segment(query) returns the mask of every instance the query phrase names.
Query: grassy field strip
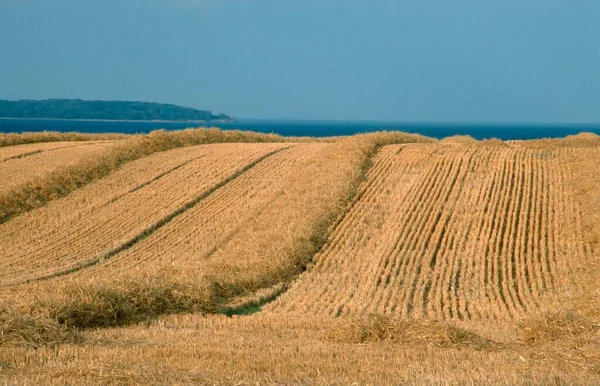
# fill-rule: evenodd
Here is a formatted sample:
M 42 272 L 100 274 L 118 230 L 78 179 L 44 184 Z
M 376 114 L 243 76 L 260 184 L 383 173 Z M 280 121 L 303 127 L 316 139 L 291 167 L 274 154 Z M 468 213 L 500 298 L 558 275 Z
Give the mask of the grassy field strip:
M 421 305 L 416 301 L 419 291 L 423 291 L 431 268 L 433 264 L 428 261 L 437 257 L 435 256 L 429 258 L 429 243 L 437 243 L 438 225 L 444 216 L 442 212 L 454 187 L 456 180 L 464 169 L 463 158 L 454 157 L 443 163 L 439 166 L 443 171 L 441 178 L 434 184 L 433 193 L 433 199 L 424 201 L 428 204 L 421 213 L 421 219 L 417 218 L 419 225 L 412 234 L 410 243 L 407 247 L 406 252 L 394 252 L 389 258 L 395 259 L 404 255 L 409 257 L 405 272 L 403 276 L 408 278 L 406 289 L 400 296 L 401 300 L 398 304 L 403 305 L 401 315 L 417 314 Z
M 259 215 L 279 197 L 284 193 L 293 176 L 299 169 L 307 166 L 332 146 L 328 144 L 300 144 L 275 154 L 212 194 L 196 206 L 172 221 L 143 241 L 115 256 L 104 264 L 97 265 L 87 270 L 78 272 L 75 277 L 89 278 L 93 276 L 96 280 L 100 280 L 102 276 L 111 277 L 125 272 L 129 275 L 135 275 L 135 270 L 152 271 L 160 272 L 160 270 L 170 266 L 184 266 L 192 269 L 196 268 L 218 249 L 223 248 L 233 236 Z
M 600 378 L 587 356 L 593 349 L 590 342 L 580 343 L 578 349 L 565 354 L 563 345 L 549 343 L 536 347 L 512 346 L 508 349 L 482 348 L 466 343 L 449 344 L 450 337 L 434 334 L 423 328 L 408 328 L 405 341 L 370 340 L 368 325 L 364 326 L 367 340 L 361 342 L 343 337 L 349 326 L 345 319 L 305 318 L 254 315 L 250 317 L 228 318 L 221 316 L 173 315 L 150 324 L 114 329 L 103 329 L 90 332 L 90 345 L 64 345 L 60 347 L 41 347 L 36 349 L 16 347 L 0 352 L 0 360 L 15 367 L 3 371 L 4 379 L 9 383 L 56 384 L 61 383 L 88 384 L 238 384 L 375 384 L 379 385 L 408 384 L 553 384 L 560 381 L 566 384 L 597 384 Z
M 3 255 L 8 255 L 17 251 L 8 252 L 8 246 L 11 240 L 16 241 L 23 240 L 32 245 L 44 244 L 48 248 L 60 243 L 60 239 L 56 237 L 61 229 L 68 233 L 72 225 L 94 216 L 103 207 L 130 192 L 175 168 L 188 163 L 192 160 L 210 153 L 210 144 L 201 146 L 178 149 L 166 152 L 162 152 L 131 163 L 122 169 L 99 181 L 75 192 L 67 198 L 55 201 L 50 205 L 26 214 L 0 226 L 3 243 Z
M 378 286 L 381 285 L 381 287 L 388 288 L 390 284 L 390 275 L 393 275 L 393 271 L 402 268 L 401 262 L 393 258 L 392 251 L 400 245 L 397 238 L 392 238 L 395 242 L 389 244 L 387 250 L 382 251 L 386 257 L 383 260 L 386 265 L 380 265 L 371 280 L 377 279 L 375 282 L 371 281 L 371 289 L 376 291 L 372 294 L 376 299 L 381 297 L 382 294 L 388 291 Z M 427 202 L 426 198 L 424 197 L 415 196 L 412 202 L 413 213 L 417 214 L 427 210 L 427 207 L 423 207 L 417 206 L 421 203 Z M 400 229 L 406 229 L 407 225 L 420 227 L 424 226 L 424 222 L 416 218 L 414 222 L 408 221 L 403 224 L 396 224 L 400 226 Z M 360 290 L 348 301 L 352 304 L 358 301 L 362 301 L 363 297 Z M 390 215 L 394 218 L 398 218 L 396 213 L 393 210 Z M 435 183 L 436 179 L 425 181 L 428 183 Z M 443 168 L 437 166 L 437 170 L 441 172 Z M 376 306 L 377 302 L 373 302 L 372 306 Z M 411 202 L 410 199 L 405 202 Z M 351 309 L 350 305 L 347 311 Z M 401 203 L 402 200 L 398 201 L 394 200 Z M 358 298 L 354 296 L 359 295 Z M 439 176 L 441 174 L 435 174 Z
M 400 155 L 401 158 L 410 160 L 407 164 L 408 171 L 406 174 L 402 169 L 403 164 L 397 165 L 392 158 L 391 163 L 392 177 L 387 176 L 385 180 L 375 181 L 376 186 L 385 186 L 390 195 L 383 200 L 376 199 L 383 196 L 375 190 L 368 195 L 369 200 L 374 200 L 374 204 L 366 208 L 365 213 L 376 213 L 386 205 L 394 204 L 409 205 L 418 205 L 421 199 L 414 188 L 420 181 L 410 178 L 414 176 L 411 163 L 413 160 L 417 163 L 427 156 L 431 157 L 438 147 L 430 147 L 429 151 L 420 152 L 416 154 L 405 149 Z M 343 311 L 337 301 L 330 305 L 328 312 L 342 315 L 352 312 L 346 303 L 361 301 L 366 296 L 377 296 L 376 291 L 379 284 L 386 286 L 390 283 L 385 277 L 385 272 L 395 267 L 395 262 L 388 257 L 381 260 L 376 268 L 362 265 L 366 262 L 355 251 L 374 249 L 379 253 L 387 253 L 377 242 L 377 231 L 373 232 L 368 227 L 361 232 L 370 232 L 370 243 L 357 246 L 351 244 L 347 246 L 348 252 L 357 256 L 356 265 L 353 269 L 356 273 L 370 268 L 375 276 L 365 283 L 365 288 L 370 288 L 365 292 L 360 291 L 361 281 L 359 277 L 354 278 L 354 288 L 343 301 Z M 390 226 L 399 226 L 383 220 L 387 217 L 398 219 L 397 214 L 389 206 L 386 211 L 378 215 L 382 223 L 381 228 L 381 234 L 390 234 Z M 390 189 L 390 186 L 398 186 L 398 175 L 409 175 L 408 180 L 403 184 L 400 192 Z M 397 239 L 393 238 L 389 241 L 396 240 L 396 242 L 388 245 L 389 248 L 397 244 Z M 352 226 L 348 230 L 348 234 L 354 233 Z M 407 199 L 397 199 L 405 194 Z M 383 270 L 384 274 L 378 275 L 379 270 Z M 433 163 L 430 168 L 436 168 Z M 411 195 L 411 189 L 416 195 Z M 360 215 L 357 221 L 361 222 Z M 423 183 L 428 183 L 426 179 Z
M 187 163 L 191 160 L 210 153 L 210 145 L 200 145 L 200 146 L 177 149 L 165 152 L 161 152 L 130 163 L 121 169 L 93 184 L 87 186 L 74 192 L 67 198 L 55 201 L 49 205 L 31 212 L 0 225 L 2 240 L 19 239 L 26 235 L 29 243 L 36 244 L 43 243 L 49 246 L 58 241 L 53 238 L 58 229 L 69 229 L 70 224 L 76 223 L 87 217 L 92 216 L 101 208 L 130 192 L 175 168 Z
M 118 141 L 108 141 L 95 143 L 84 146 L 76 146 L 64 147 L 51 151 L 46 151 L 38 153 L 22 158 L 14 158 L 0 163 L 0 195 L 27 183 L 44 177 L 62 168 L 77 164 L 83 160 L 98 156 L 109 151 L 119 143 Z
M 0 147 L 0 163 L 13 159 L 18 159 L 27 157 L 36 154 L 48 151 L 65 148 L 82 146 L 99 143 L 108 142 L 106 141 L 77 141 L 75 142 L 60 142 L 40 143 L 20 145 L 5 147 Z
M 53 263 L 61 265 L 63 271 L 70 271 L 81 264 L 88 265 L 90 261 L 95 261 L 136 237 L 139 233 L 185 204 L 194 197 L 233 173 L 238 169 L 251 162 L 268 150 L 269 146 L 259 150 L 251 150 L 245 154 L 243 146 L 229 145 L 229 155 L 226 149 L 219 149 L 219 156 L 209 156 L 187 165 L 168 176 L 146 187 L 98 209 L 93 215 L 93 222 L 90 218 L 79 221 L 77 235 L 70 231 L 72 224 L 68 224 L 66 229 L 57 229 L 54 237 L 56 243 L 23 251 L 25 246 L 20 247 L 17 264 L 21 271 L 35 272 L 40 277 L 51 276 L 57 272 L 45 272 Z M 46 256 L 45 264 L 36 264 L 42 256 Z M 28 265 L 21 260 L 34 261 Z M 123 221 L 121 215 L 126 215 L 127 221 Z M 242 155 L 235 154 L 241 150 Z M 48 259 L 52 255 L 55 259 Z
M 226 143 L 264 143 L 287 142 L 331 142 L 335 139 L 318 139 L 311 138 L 283 137 L 273 134 L 266 134 L 233 130 L 222 130 L 215 128 L 199 128 L 174 131 L 157 130 L 145 135 L 89 135 L 50 133 L 34 133 L 0 135 L 0 145 L 21 144 L 41 141 L 80 140 L 84 138 L 92 140 L 120 138 L 125 140 L 115 141 L 115 146 L 99 155 L 82 159 L 77 162 L 65 164 L 60 168 L 42 175 L 35 179 L 3 192 L 0 198 L 0 224 L 36 208 L 42 207 L 120 169 L 123 165 L 158 152 L 166 151 L 178 148 L 203 144 Z
M 410 153 L 410 144 L 399 154 L 390 151 L 394 146 L 385 147 L 376 158 L 359 200 L 331 235 L 324 249 L 315 258 L 316 266 L 285 294 L 265 309 L 272 311 L 334 316 L 373 313 L 409 318 L 431 318 L 451 320 L 496 320 L 511 319 L 553 303 L 553 293 L 574 289 L 572 277 L 574 266 L 566 262 L 565 252 L 576 261 L 585 258 L 586 251 L 578 235 L 581 231 L 580 220 L 563 182 L 569 173 L 558 155 L 535 149 L 502 147 L 481 148 L 473 146 L 426 145 L 436 150 L 428 154 L 428 166 L 419 167 L 420 158 Z M 395 192 L 392 199 L 376 186 L 385 186 Z
M 370 168 L 366 176 L 368 182 L 373 179 L 369 177 L 375 173 L 380 173 L 380 168 L 376 167 L 379 164 L 378 159 L 391 152 L 381 152 L 376 155 L 374 162 L 374 166 Z M 333 237 L 333 233 L 327 242 L 331 249 L 337 249 L 340 243 L 341 239 L 338 237 Z M 368 188 L 367 184 L 361 184 L 358 189 L 357 197 L 363 197 L 365 193 Z M 320 258 L 318 252 L 313 259 L 313 263 L 319 262 Z M 350 210 L 346 216 L 350 216 L 357 210 Z M 343 220 L 342 223 L 338 224 L 338 227 L 346 225 Z M 303 306 L 299 302 L 296 306 Z M 271 305 L 267 306 L 271 308 Z M 354 205 L 352 208 L 355 209 Z
M 552 233 L 555 242 L 561 247 L 554 250 L 554 262 L 562 268 L 562 272 L 573 272 L 578 270 L 582 267 L 593 265 L 592 255 L 593 257 L 592 244 L 584 241 L 586 232 L 583 228 L 582 221 L 582 213 L 579 204 L 575 201 L 573 189 L 568 189 L 562 196 L 554 194 L 555 206 L 559 209 L 551 212 L 554 218 Z M 557 170 L 558 176 L 556 183 L 556 189 L 560 189 L 565 186 L 573 186 L 572 181 L 577 172 L 573 168 L 571 164 L 565 162 L 566 166 Z M 573 285 L 577 281 L 576 276 L 558 275 L 558 279 L 564 287 Z M 558 149 L 558 156 L 562 159 L 568 159 L 573 157 L 574 149 Z M 572 227 L 578 238 L 574 240 L 569 239 L 569 233 L 563 232 L 563 227 Z M 573 219 L 574 221 L 570 223 L 564 223 L 565 219 Z M 577 260 L 565 258 L 567 256 L 575 256 Z M 568 214 L 563 218 L 559 217 L 562 212 Z
M 88 134 L 72 132 L 71 133 L 53 132 L 44 131 L 44 132 L 10 133 L 0 133 L 0 148 L 16 147 L 21 145 L 42 143 L 59 142 L 59 143 L 74 142 L 105 141 L 125 139 L 133 137 L 131 135 L 123 134 Z
M 0 253 L 0 272 L 9 276 L 22 260 L 32 272 L 67 273 L 62 267 L 70 255 L 52 262 L 63 248 L 83 251 L 73 273 L 44 280 L 0 287 L 0 383 L 63 384 L 398 384 L 600 384 L 600 177 L 600 137 L 587 134 L 556 140 L 516 141 L 476 141 L 463 135 L 427 143 L 386 144 L 420 140 L 406 135 L 379 133 L 320 143 L 202 145 L 148 155 L 113 170 L 107 176 L 44 206 L 0 224 L 0 250 L 10 243 L 13 265 L 4 267 L 4 253 Z M 30 257 L 20 260 L 12 249 L 28 249 Z M 123 226 L 137 231 L 122 240 Z M 36 248 L 46 248 L 48 255 L 36 254 Z M 45 269 L 35 259 L 50 260 Z
M 291 149 L 275 155 L 275 163 L 267 159 L 226 184 L 220 184 L 211 194 L 165 221 L 161 220 L 149 232 L 144 229 L 142 233 L 96 260 L 89 260 L 94 264 L 101 262 L 102 257 L 109 258 L 108 263 L 50 280 L 3 288 L 3 295 L 8 294 L 6 306 L 13 308 L 10 294 L 18 290 L 33 294 L 29 300 L 22 298 L 14 306 L 20 309 L 25 306 L 62 323 L 87 328 L 129 323 L 172 312 L 244 312 L 245 307 L 255 307 L 270 298 L 273 287 L 279 293 L 291 279 L 302 272 L 322 243 L 329 227 L 344 213 L 367 164 L 378 143 L 388 141 L 412 141 L 414 136 L 375 134 L 343 139 L 333 143 L 299 145 L 303 149 Z M 177 261 L 170 261 L 155 250 L 163 243 L 183 251 L 187 245 L 178 245 L 178 240 L 184 242 L 194 238 L 196 228 L 200 237 L 215 231 L 198 224 L 198 217 L 190 216 L 198 209 L 202 216 L 214 217 L 219 229 L 229 230 L 208 252 L 206 260 L 192 253 Z M 210 198 L 214 195 L 221 201 L 232 199 L 241 194 L 249 194 L 245 199 L 265 201 L 240 217 L 247 216 L 247 221 L 233 221 L 225 216 L 221 219 L 215 210 L 222 212 L 224 205 Z M 113 262 L 118 263 L 122 254 L 132 253 L 133 261 L 138 251 L 148 247 L 149 262 L 114 269 L 115 275 L 103 274 L 101 267 L 111 267 Z M 287 157 L 294 160 L 288 167 L 283 160 Z M 74 267 L 89 268 L 86 261 Z M 57 296 L 43 296 L 49 291 L 55 292 Z M 155 264 L 163 258 L 167 264 Z M 104 210 L 105 206 L 100 206 L 96 213 Z M 72 272 L 70 268 L 57 274 Z M 254 188 L 249 190 L 247 185 L 258 185 Z M 280 188 L 268 192 L 279 184 Z M 125 197 L 135 195 L 145 188 Z M 280 168 L 288 177 L 281 175 Z M 157 182 L 166 182 L 164 177 Z
M 435 245 L 429 265 L 431 269 L 428 279 L 422 285 L 422 289 L 419 294 L 421 306 L 415 309 L 416 314 L 420 316 L 427 315 L 444 315 L 444 318 L 452 319 L 455 314 L 461 317 L 458 311 L 458 302 L 455 298 L 456 288 L 460 285 L 457 281 L 461 266 L 456 254 L 466 241 L 467 232 L 459 231 L 471 228 L 470 218 L 461 212 L 469 206 L 459 206 L 460 201 L 471 203 L 478 197 L 484 184 L 476 184 L 472 190 L 465 190 L 465 175 L 457 181 L 460 188 L 453 191 L 447 201 L 453 203 L 447 214 L 441 216 L 445 222 L 441 226 L 439 232 L 436 236 L 437 241 Z M 465 173 L 471 173 L 481 162 L 481 154 L 476 151 L 469 153 Z M 388 304 L 392 304 L 392 299 L 388 299 Z
M 229 144 L 211 147 L 212 152 L 186 165 L 142 188 L 94 211 L 91 216 L 83 217 L 76 223 L 67 223 L 65 228 L 53 227 L 51 239 L 56 242 L 44 245 L 32 244 L 22 234 L 2 242 L 3 270 L 8 273 L 1 283 L 6 284 L 48 276 L 63 271 L 67 271 L 82 264 L 100 259 L 107 254 L 133 239 L 139 234 L 180 208 L 193 199 L 254 161 L 275 150 L 280 149 L 282 145 L 264 145 Z
M 376 213 L 381 210 L 382 206 L 391 202 L 413 204 L 420 202 L 416 196 L 414 201 L 408 200 L 394 201 L 392 194 L 397 193 L 390 190 L 390 195 L 384 200 L 378 200 L 377 197 L 384 197 L 378 189 L 373 189 L 365 197 L 367 202 L 372 201 L 371 205 L 365 207 L 363 213 L 367 214 Z M 397 183 L 397 176 L 405 173 L 402 169 L 402 165 L 395 164 L 396 157 L 390 160 L 391 167 L 385 169 L 391 171 L 375 179 L 374 185 L 388 189 Z M 353 279 L 355 283 L 353 291 L 349 292 L 341 304 L 345 305 L 357 301 L 361 301 L 363 295 L 359 289 L 361 283 L 359 277 Z M 356 245 L 350 244 L 346 253 L 350 253 L 356 255 L 356 250 L 367 250 L 371 248 L 379 248 L 378 244 L 368 244 Z M 343 312 L 339 307 L 339 302 L 332 302 L 327 312 L 331 314 L 347 314 L 351 309 L 345 306 Z M 377 267 L 377 271 L 383 270 L 382 278 L 386 276 L 385 272 L 393 267 L 393 262 L 388 259 L 383 259 Z M 406 158 L 417 161 L 425 155 L 422 153 L 415 155 L 411 154 L 407 149 L 400 154 L 400 158 Z M 367 223 L 365 228 L 359 233 L 370 232 L 369 240 L 375 241 L 376 234 L 369 228 Z M 357 267 L 354 267 L 355 272 L 360 272 L 364 268 L 362 258 L 357 258 Z M 388 210 L 385 214 L 379 214 L 380 221 L 383 221 L 385 217 L 390 216 L 396 218 L 395 213 Z M 365 288 L 377 289 L 372 280 L 367 282 Z M 404 189 L 413 187 L 416 181 L 412 181 L 402 185 Z M 356 231 L 350 227 L 347 232 L 349 238 Z M 378 277 L 377 282 L 385 287 L 388 284 L 386 280 L 380 281 Z M 386 234 L 388 230 L 385 226 L 381 226 L 381 233 Z M 358 223 L 362 222 L 360 213 L 357 219 Z M 377 296 L 376 293 L 370 292 L 370 295 Z M 408 194 L 409 190 L 404 190 L 404 194 Z M 393 177 L 385 175 L 391 173 Z M 429 155 L 434 151 L 432 150 Z
M 301 273 L 321 246 L 328 228 L 347 204 L 346 197 L 350 184 L 357 179 L 357 172 L 364 161 L 363 148 L 369 143 L 364 140 L 371 140 L 367 137 L 359 142 L 350 140 L 334 144 L 319 156 L 307 162 L 295 172 L 288 182 L 284 194 L 278 196 L 276 200 L 238 232 L 228 243 L 215 251 L 202 270 L 224 282 L 230 294 L 241 294 L 268 287 L 280 282 L 287 282 Z
M 312 312 L 336 303 L 334 299 L 338 297 L 349 296 L 348 291 L 341 291 L 341 289 L 350 289 L 357 279 L 357 266 L 360 262 L 351 251 L 358 242 L 357 238 L 363 230 L 365 237 L 361 239 L 361 245 L 372 242 L 372 229 L 369 222 L 382 221 L 378 218 L 361 217 L 361 214 L 374 213 L 375 204 L 371 204 L 366 197 L 370 196 L 372 191 L 386 189 L 386 185 L 374 183 L 383 175 L 385 179 L 391 174 L 386 172 L 392 165 L 392 160 L 396 152 L 391 146 L 383 148 L 375 158 L 366 180 L 359 188 L 358 198 L 360 198 L 331 234 L 323 249 L 316 254 L 313 260 L 315 267 L 311 272 L 319 273 L 322 275 L 302 275 L 299 280 L 307 282 L 305 286 L 296 286 L 294 290 L 303 291 L 303 298 L 307 301 L 289 302 L 277 301 L 268 305 L 266 309 L 277 309 L 279 305 L 284 304 L 292 311 L 302 311 L 306 310 Z M 424 158 L 424 147 L 415 148 L 408 145 L 404 151 L 399 155 L 413 158 L 422 153 Z M 338 261 L 329 258 L 330 254 L 346 256 Z M 338 292 L 330 288 L 336 286 L 340 283 L 344 283 Z M 291 295 L 286 292 L 280 299 L 284 299 Z M 383 204 L 388 204 L 392 200 L 385 200 Z M 410 187 L 410 183 L 402 186 Z M 353 229 L 359 230 L 354 234 Z M 344 275 L 337 275 L 342 271 Z M 377 232 L 383 231 L 377 228 Z

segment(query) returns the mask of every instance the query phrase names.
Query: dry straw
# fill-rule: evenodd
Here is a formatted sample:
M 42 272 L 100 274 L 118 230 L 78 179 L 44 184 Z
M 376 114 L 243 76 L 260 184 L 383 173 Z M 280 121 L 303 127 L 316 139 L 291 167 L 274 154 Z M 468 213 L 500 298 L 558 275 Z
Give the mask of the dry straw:
M 133 136 L 126 136 L 127 139 L 115 145 L 112 149 L 101 156 L 84 159 L 81 163 L 52 172 L 44 177 L 4 192 L 0 197 L 0 223 L 4 222 L 13 217 L 42 206 L 53 200 L 67 195 L 74 190 L 101 178 L 120 168 L 127 163 L 151 154 L 180 147 L 202 144 L 219 143 L 249 142 L 253 143 L 276 142 L 307 141 L 312 140 L 308 138 L 284 137 L 273 134 L 266 134 L 234 130 L 226 131 L 215 128 L 201 128 L 175 131 L 156 130 L 147 135 Z M 7 134 L 0 138 L 0 143 L 14 144 L 48 140 L 69 140 L 122 139 L 123 136 L 96 136 L 49 133 L 27 134 Z
M 432 142 L 428 138 L 400 133 L 377 133 L 342 139 L 329 145 L 328 151 L 307 164 L 312 166 L 295 174 L 277 206 L 269 207 L 256 219 L 252 234 L 241 232 L 226 245 L 232 248 L 222 248 L 215 252 L 208 263 L 197 267 L 179 267 L 170 271 L 157 270 L 152 264 L 115 277 L 103 277 L 91 282 L 87 278 L 46 286 L 42 282 L 31 290 L 39 295 L 32 306 L 36 313 L 55 320 L 63 325 L 78 328 L 106 327 L 134 323 L 163 314 L 185 312 L 215 313 L 229 308 L 228 303 L 234 298 L 247 296 L 291 280 L 303 271 L 305 266 L 322 246 L 332 225 L 348 211 L 348 205 L 355 197 L 355 191 L 370 163 L 370 158 L 381 145 L 397 142 Z M 206 131 L 177 133 L 177 144 L 189 144 L 199 139 L 194 134 L 209 135 L 204 141 L 263 141 L 281 139 L 281 137 L 217 131 L 210 135 Z M 172 145 L 172 134 L 162 132 L 148 136 L 152 141 L 146 148 L 163 149 Z M 282 214 L 291 210 L 298 214 L 293 222 Z M 48 295 L 48 288 L 52 288 L 52 295 Z M 323 167 L 328 173 L 318 172 Z M 245 259 L 238 259 L 242 252 Z M 146 136 L 139 141 L 150 140 Z
M 26 144 L 45 142 L 85 141 L 108 140 L 126 139 L 131 137 L 130 135 L 122 134 L 87 134 L 72 132 L 68 133 L 54 132 L 43 131 L 45 132 L 13 133 L 0 133 L 0 147 L 12 146 Z
M 450 348 L 464 348 L 481 350 L 494 348 L 497 344 L 470 331 L 441 322 L 435 321 L 399 320 L 376 314 L 370 314 L 366 316 L 349 318 L 330 334 L 329 338 L 335 341 L 349 343 L 371 343 L 375 342 L 399 344 L 422 344 Z

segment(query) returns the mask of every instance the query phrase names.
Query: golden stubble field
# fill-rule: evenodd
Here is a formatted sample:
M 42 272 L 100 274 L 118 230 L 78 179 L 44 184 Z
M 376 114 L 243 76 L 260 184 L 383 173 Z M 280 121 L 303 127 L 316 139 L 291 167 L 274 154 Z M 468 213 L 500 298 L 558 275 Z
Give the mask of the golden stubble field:
M 559 384 L 600 384 L 600 138 L 592 133 L 551 140 L 519 141 L 476 141 L 465 136 L 439 140 L 394 131 L 319 140 L 198 128 L 179 132 L 156 132 L 141 136 L 89 137 L 73 134 L 12 135 L 0 137 L 0 380 L 10 384 L 163 384 L 167 383 L 248 384 L 454 384 L 458 383 Z

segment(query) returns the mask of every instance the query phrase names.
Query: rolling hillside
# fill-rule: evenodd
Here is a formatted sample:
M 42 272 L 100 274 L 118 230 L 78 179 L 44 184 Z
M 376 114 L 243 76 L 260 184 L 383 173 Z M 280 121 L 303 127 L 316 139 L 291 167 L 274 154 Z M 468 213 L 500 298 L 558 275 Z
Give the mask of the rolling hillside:
M 437 141 L 423 136 L 392 132 L 317 140 L 201 130 L 78 142 L 45 142 L 0 147 L 0 176 L 9 195 L 0 190 L 0 207 L 10 208 L 0 226 L 0 378 L 10 383 L 353 383 L 558 383 L 592 384 L 600 382 L 600 174 L 600 137 L 588 134 L 554 140 L 518 141 L 477 141 L 463 136 Z M 50 191 L 29 205 L 30 191 Z

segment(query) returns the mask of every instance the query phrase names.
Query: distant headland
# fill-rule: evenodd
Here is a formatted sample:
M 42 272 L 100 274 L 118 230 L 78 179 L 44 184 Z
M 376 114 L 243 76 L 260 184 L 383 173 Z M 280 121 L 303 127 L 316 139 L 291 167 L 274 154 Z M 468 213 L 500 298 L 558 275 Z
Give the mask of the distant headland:
M 108 120 L 119 120 L 152 121 L 156 120 L 169 121 L 228 121 L 233 119 L 225 114 L 214 114 L 210 111 L 168 104 L 132 101 L 89 101 L 77 99 L 47 99 L 45 100 L 20 100 L 16 101 L 0 100 L 0 118 L 12 118 L 25 119 L 29 118 L 48 119 Z

